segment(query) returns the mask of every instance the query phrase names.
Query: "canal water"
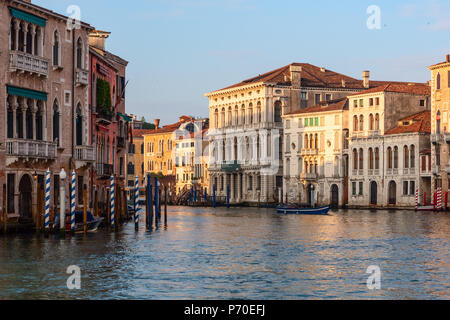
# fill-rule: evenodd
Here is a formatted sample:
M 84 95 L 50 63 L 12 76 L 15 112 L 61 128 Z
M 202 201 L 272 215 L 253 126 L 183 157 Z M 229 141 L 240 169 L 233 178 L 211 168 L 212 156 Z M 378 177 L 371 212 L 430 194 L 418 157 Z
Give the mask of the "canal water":
M 410 211 L 367 211 L 353 210 L 332 212 L 330 216 L 281 216 L 268 209 L 219 209 L 174 207 L 169 209 L 169 223 L 150 233 L 143 229 L 136 233 L 132 222 L 116 233 L 103 232 L 66 238 L 25 235 L 0 237 L 0 299 L 291 299 L 450 299 L 450 214 L 438 213 L 418 213 Z M 81 290 L 69 290 L 66 283 L 69 276 L 66 272 L 70 265 L 77 265 L 81 271 Z M 378 266 L 381 271 L 381 290 L 368 290 L 367 283 L 369 266 Z

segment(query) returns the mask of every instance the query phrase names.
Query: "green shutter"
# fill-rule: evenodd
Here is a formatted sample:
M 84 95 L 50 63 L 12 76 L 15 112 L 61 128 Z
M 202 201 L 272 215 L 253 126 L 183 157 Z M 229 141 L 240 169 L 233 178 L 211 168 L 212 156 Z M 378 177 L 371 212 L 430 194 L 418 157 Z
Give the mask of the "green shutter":
M 8 94 L 27 98 L 40 100 L 47 101 L 47 93 L 28 89 L 20 88 L 12 86 L 7 85 L 7 92 Z
M 319 126 L 319 118 L 315 118 L 315 126 Z
M 310 126 L 314 126 L 314 118 L 310 118 Z
M 10 7 L 9 8 L 12 16 L 21 20 L 27 21 L 27 22 L 43 27 L 47 26 L 46 25 L 46 19 L 42 18 L 26 12 Z
M 303 119 L 305 120 L 305 127 L 308 127 L 308 118 Z

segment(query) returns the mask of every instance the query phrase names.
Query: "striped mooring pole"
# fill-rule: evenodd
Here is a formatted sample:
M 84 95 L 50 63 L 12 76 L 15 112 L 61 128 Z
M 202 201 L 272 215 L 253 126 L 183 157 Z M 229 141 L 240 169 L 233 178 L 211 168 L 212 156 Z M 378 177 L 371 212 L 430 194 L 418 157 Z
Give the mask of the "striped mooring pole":
M 110 179 L 110 191 L 111 213 L 110 220 L 111 218 L 110 224 L 111 222 L 111 227 L 114 228 L 115 226 L 115 183 L 114 176 L 111 176 Z
M 137 231 L 139 227 L 139 216 L 138 212 L 139 206 L 139 176 L 136 176 L 135 179 L 135 211 L 134 215 L 135 221 L 135 227 Z
M 51 184 L 50 175 L 50 171 L 48 168 L 46 172 L 45 191 L 45 231 L 48 232 L 50 227 L 50 187 L 51 189 L 50 182 Z
M 76 199 L 76 175 L 75 171 L 72 172 L 71 189 L 71 231 L 74 232 L 75 230 L 75 219 Z
M 439 210 L 443 209 L 442 208 L 442 190 L 440 187 L 437 191 L 437 205 L 436 209 Z

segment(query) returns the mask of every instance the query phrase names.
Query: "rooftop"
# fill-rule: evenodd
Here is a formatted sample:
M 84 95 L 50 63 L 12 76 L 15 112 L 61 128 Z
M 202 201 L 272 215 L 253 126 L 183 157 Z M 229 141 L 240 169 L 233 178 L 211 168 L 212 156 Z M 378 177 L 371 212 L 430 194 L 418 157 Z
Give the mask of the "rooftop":
M 427 84 L 407 83 L 409 84 L 395 83 L 389 83 L 373 88 L 362 91 L 361 92 L 349 95 L 350 97 L 360 95 L 372 93 L 385 92 L 405 93 L 409 94 L 424 95 L 431 95 L 431 87 Z
M 310 113 L 324 112 L 342 110 L 348 110 L 348 99 L 346 98 L 343 98 L 339 99 L 328 101 L 321 102 L 317 105 L 306 108 L 301 110 L 285 114 L 287 115 L 298 115 Z
M 398 121 L 398 125 L 394 128 L 386 132 L 385 135 L 401 134 L 408 133 L 431 133 L 431 111 L 422 111 L 422 112 L 411 115 L 407 117 L 403 118 Z

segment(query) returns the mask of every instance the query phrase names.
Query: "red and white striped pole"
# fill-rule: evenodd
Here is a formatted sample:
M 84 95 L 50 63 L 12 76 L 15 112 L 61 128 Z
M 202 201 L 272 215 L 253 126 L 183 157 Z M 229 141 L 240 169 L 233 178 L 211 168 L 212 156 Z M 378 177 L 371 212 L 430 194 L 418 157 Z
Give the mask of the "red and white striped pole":
M 437 204 L 436 208 L 439 212 L 442 208 L 442 191 L 440 187 L 437 191 Z

